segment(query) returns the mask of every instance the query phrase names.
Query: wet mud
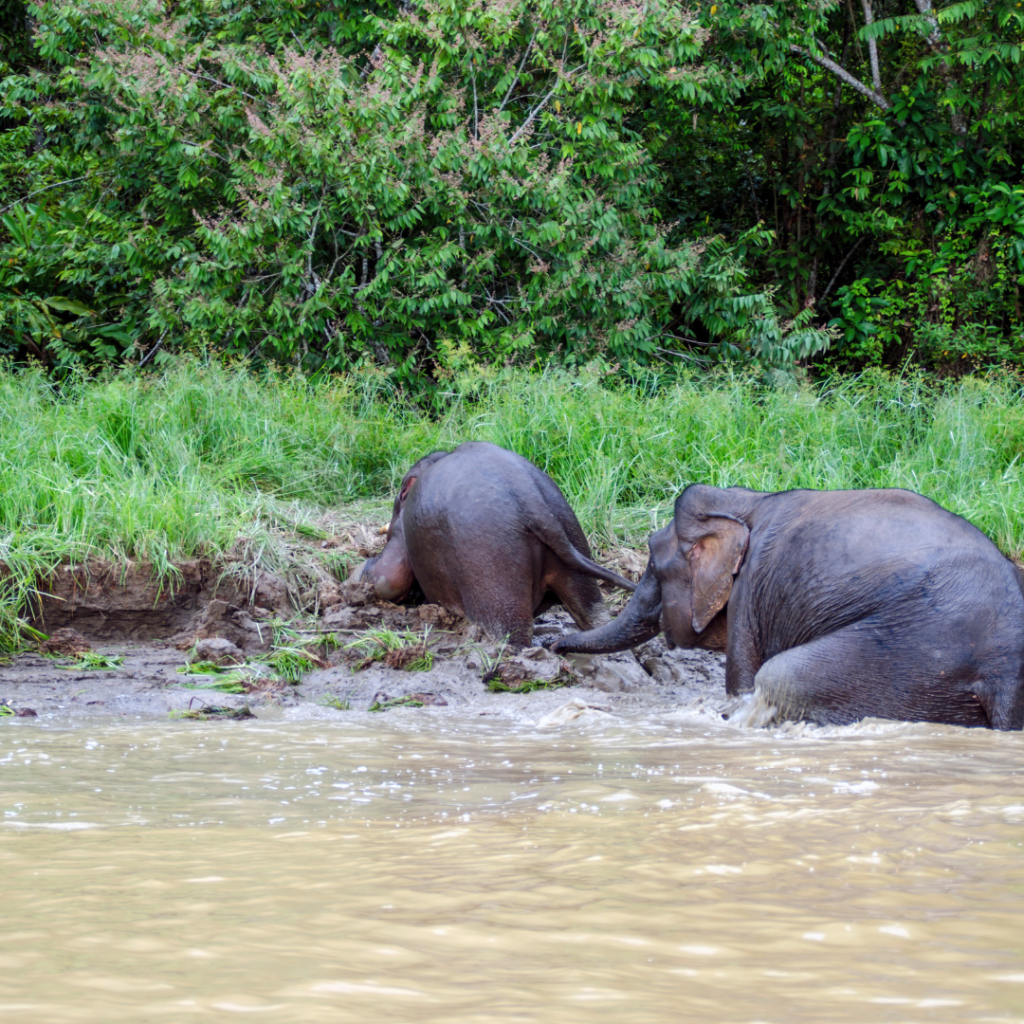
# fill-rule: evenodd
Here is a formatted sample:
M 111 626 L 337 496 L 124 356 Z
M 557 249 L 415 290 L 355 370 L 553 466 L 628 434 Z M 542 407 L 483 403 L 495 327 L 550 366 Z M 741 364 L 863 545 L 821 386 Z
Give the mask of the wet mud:
M 660 638 L 631 651 L 605 656 L 555 656 L 544 645 L 512 652 L 473 624 L 439 606 L 424 604 L 402 606 L 376 601 L 367 585 L 343 583 L 325 574 L 299 595 L 293 581 L 264 572 L 243 583 L 201 561 L 180 566 L 179 585 L 172 590 L 158 586 L 149 567 L 64 569 L 56 572 L 31 622 L 48 639 L 0 664 L 0 706 L 8 720 L 33 710 L 40 721 L 55 718 L 239 717 L 327 718 L 342 714 L 389 713 L 511 717 L 553 726 L 579 718 L 642 710 L 688 711 L 717 718 L 729 715 L 735 702 L 724 694 L 724 656 L 702 651 L 668 651 Z M 566 613 L 557 607 L 536 621 L 536 644 L 545 645 L 577 628 Z M 619 553 L 619 569 L 637 574 L 637 553 Z M 360 532 L 358 555 L 372 551 L 372 529 Z M 614 612 L 626 596 L 610 590 L 605 597 Z

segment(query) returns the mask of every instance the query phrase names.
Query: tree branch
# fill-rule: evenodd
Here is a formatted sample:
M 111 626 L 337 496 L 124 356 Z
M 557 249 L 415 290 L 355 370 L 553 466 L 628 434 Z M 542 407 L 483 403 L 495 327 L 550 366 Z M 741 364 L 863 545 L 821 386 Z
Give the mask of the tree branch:
M 842 81 L 874 103 L 883 110 L 889 110 L 891 106 L 884 96 L 870 88 L 855 77 L 830 58 L 823 54 L 815 53 L 810 50 L 795 44 L 790 44 L 790 51 L 805 56 L 834 74 Z
M 30 198 L 45 191 L 62 185 L 86 179 L 87 175 L 83 175 L 76 178 L 68 179 L 52 184 L 36 190 L 16 200 L 12 203 L 0 210 L 0 214 L 6 213 L 9 210 Z
M 934 13 L 931 0 L 915 0 L 915 4 L 919 12 L 930 26 L 932 30 L 926 38 L 929 46 L 939 59 L 939 73 L 948 94 L 952 90 L 952 72 L 944 54 L 945 49 L 937 18 Z M 962 110 L 951 106 L 950 113 L 952 130 L 958 134 L 966 134 L 966 124 Z
M 915 4 L 917 8 L 931 27 L 932 31 L 927 38 L 929 45 L 934 49 L 940 45 L 941 41 L 941 32 L 939 28 L 937 19 L 933 12 L 931 0 L 915 0 Z
M 179 69 L 191 77 L 212 83 L 227 89 L 235 89 L 244 96 L 255 102 L 261 102 L 261 97 L 253 95 L 238 86 L 215 78 L 209 75 L 197 73 L 189 70 L 186 68 Z
M 162 346 L 169 329 L 165 328 L 159 339 L 146 355 L 142 358 L 137 367 L 140 369 L 150 362 L 155 355 Z
M 323 206 L 324 198 L 322 195 L 314 218 L 308 240 L 309 248 L 307 267 L 307 271 L 311 280 L 315 280 L 312 264 L 315 238 L 318 225 Z M 311 292 L 315 293 L 317 287 L 314 287 Z
M 473 128 L 473 137 L 475 141 L 479 139 L 478 123 L 479 124 L 478 104 L 477 83 L 475 62 L 475 58 L 471 58 L 473 97 L 473 109 L 474 113 Z
M 841 272 L 850 258 L 859 246 L 866 236 L 861 236 L 847 252 L 829 281 L 825 290 L 820 299 L 816 300 L 816 304 L 823 304 L 830 293 Z
M 664 355 L 700 364 L 704 364 L 706 360 L 696 355 L 684 353 L 672 350 L 666 349 L 660 346 L 655 345 L 651 347 L 657 352 Z
M 366 66 L 360 74 L 360 76 L 364 81 L 372 69 L 379 60 L 383 52 L 380 43 L 377 43 Z
M 555 84 L 533 109 L 520 127 L 513 135 L 509 142 L 510 149 L 532 122 L 557 89 L 561 81 L 560 77 Z M 567 74 L 565 78 L 571 78 L 574 74 L 583 69 L 586 65 L 580 65 Z
M 877 40 L 872 36 L 868 41 L 869 58 L 874 89 L 877 93 L 881 94 L 881 80 L 878 56 Z M 865 18 L 866 25 L 870 26 L 873 22 L 872 0 L 861 0 Z
M 518 81 L 530 52 L 539 29 L 539 25 L 534 31 L 532 35 L 516 73 L 510 86 L 498 109 L 497 113 L 501 113 L 508 101 Z

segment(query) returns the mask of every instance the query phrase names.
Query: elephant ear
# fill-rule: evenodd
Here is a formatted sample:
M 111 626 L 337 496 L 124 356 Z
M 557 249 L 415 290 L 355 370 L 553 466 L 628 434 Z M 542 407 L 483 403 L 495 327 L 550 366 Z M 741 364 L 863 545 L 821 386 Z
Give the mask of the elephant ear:
M 409 491 L 418 478 L 418 476 L 409 476 L 403 483 L 400 490 L 399 499 L 403 504 L 407 496 Z
M 409 492 L 419 476 L 410 474 L 403 481 L 400 490 L 393 503 L 393 508 L 392 523 L 388 530 L 388 536 L 390 536 L 398 517 L 402 512 Z
M 403 508 L 411 488 L 421 474 L 436 462 L 451 453 L 443 450 L 437 450 L 418 460 L 410 469 L 403 479 L 399 492 L 396 496 L 393 505 L 393 520 L 397 517 Z
M 706 519 L 704 532 L 693 545 L 688 556 L 692 584 L 692 625 L 696 633 L 701 633 L 728 602 L 735 576 L 746 552 L 750 532 L 745 524 L 735 520 L 714 516 Z

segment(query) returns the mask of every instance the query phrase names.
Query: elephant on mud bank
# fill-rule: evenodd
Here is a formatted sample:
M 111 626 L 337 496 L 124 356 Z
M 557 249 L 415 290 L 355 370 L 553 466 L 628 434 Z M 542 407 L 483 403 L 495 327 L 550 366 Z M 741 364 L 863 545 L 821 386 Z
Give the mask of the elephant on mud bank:
M 1024 726 L 1024 574 L 975 526 L 919 494 L 904 490 L 758 492 L 691 484 L 676 501 L 673 521 L 649 537 L 650 563 L 628 605 L 615 620 L 598 629 L 562 638 L 552 648 L 558 652 L 613 652 L 639 644 L 663 630 L 671 647 L 713 647 L 726 635 L 726 690 L 733 695 L 757 689 L 761 704 L 775 709 L 776 717 L 842 725 L 867 716 L 1011 729 Z
M 601 579 L 631 591 L 636 585 L 593 561 L 585 535 L 564 496 L 549 476 L 523 457 L 487 442 L 468 442 L 449 452 L 437 451 L 422 458 L 406 473 L 395 501 L 385 549 L 354 572 L 350 580 L 372 583 L 380 599 L 401 601 L 417 581 L 427 599 L 478 622 L 494 637 L 508 636 L 511 646 L 525 646 L 531 643 L 534 617 L 560 601 L 580 628 L 589 629 L 609 620 L 596 580 Z

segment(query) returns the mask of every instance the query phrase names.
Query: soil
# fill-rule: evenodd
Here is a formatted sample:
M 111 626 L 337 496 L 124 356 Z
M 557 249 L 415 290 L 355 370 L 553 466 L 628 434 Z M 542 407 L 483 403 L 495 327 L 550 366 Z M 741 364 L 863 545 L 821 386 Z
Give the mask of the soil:
M 552 728 L 580 718 L 639 711 L 688 713 L 722 718 L 736 705 L 724 692 L 724 656 L 712 652 L 667 650 L 661 638 L 619 655 L 558 657 L 541 645 L 510 653 L 474 625 L 439 606 L 425 604 L 400 606 L 376 601 L 367 585 L 341 583 L 325 574 L 298 596 L 293 581 L 264 572 L 243 582 L 202 560 L 179 565 L 180 580 L 174 590 L 157 586 L 149 566 L 61 568 L 45 585 L 31 624 L 48 639 L 0 664 L 0 703 L 13 713 L 0 713 L 0 722 L 113 718 L 222 717 L 321 718 L 376 712 L 504 716 Z M 567 614 L 558 607 L 535 622 L 535 643 L 543 644 L 577 629 Z M 645 562 L 639 553 L 624 550 L 605 554 L 602 560 L 635 579 Z M 353 546 L 364 556 L 376 530 L 362 527 Z M 605 596 L 612 608 L 626 596 L 611 590 Z M 209 674 L 185 674 L 188 663 Z M 215 684 L 243 692 L 203 689 Z

